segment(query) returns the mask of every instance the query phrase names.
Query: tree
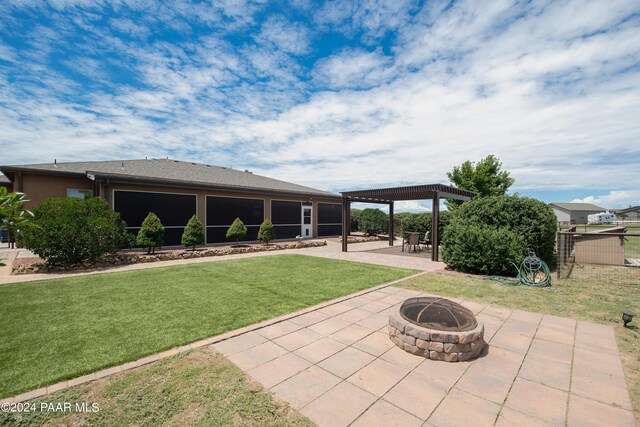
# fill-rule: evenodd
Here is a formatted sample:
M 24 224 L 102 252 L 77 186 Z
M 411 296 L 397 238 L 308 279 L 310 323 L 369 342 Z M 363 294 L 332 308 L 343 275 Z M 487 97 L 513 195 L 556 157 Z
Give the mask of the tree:
M 228 230 L 225 237 L 229 240 L 235 239 L 237 244 L 239 244 L 239 240 L 245 238 L 247 233 L 247 228 L 244 224 L 240 219 L 241 218 L 236 218 Z
M 358 223 L 359 231 L 363 232 L 369 235 L 376 235 L 384 233 L 388 231 L 389 216 L 379 209 L 370 208 L 362 210 L 359 216 Z
M 196 251 L 195 250 L 196 245 L 204 243 L 205 238 L 202 225 L 198 219 L 196 215 L 193 215 L 187 224 L 184 230 L 181 240 L 181 244 L 187 247 L 192 245 L 192 250 Z
M 155 247 L 161 247 L 164 243 L 164 227 L 155 213 L 150 212 L 142 223 L 142 226 L 137 235 L 136 242 L 137 245 L 148 249 L 148 254 L 155 253 Z
M 264 242 L 268 245 L 270 241 L 276 238 L 274 227 L 272 223 L 269 219 L 265 219 L 262 223 L 259 230 L 258 235 L 258 240 Z
M 106 254 L 115 253 L 127 244 L 127 238 L 126 225 L 118 213 L 110 209 L 107 202 L 99 198 L 52 198 L 44 201 L 33 209 L 33 226 L 28 227 L 22 231 L 22 244 L 52 265 L 72 265 L 87 261 L 95 261 Z
M 2 186 L 0 189 L 0 229 L 3 228 L 9 231 L 10 236 L 19 236 L 22 230 L 26 227 L 28 227 L 34 215 L 30 211 L 23 209 L 23 204 L 28 201 L 24 193 L 16 192 L 8 192 L 7 188 Z
M 478 162 L 465 161 L 462 165 L 454 167 L 452 171 L 447 173 L 447 175 L 452 185 L 458 188 L 471 191 L 476 192 L 478 198 L 482 197 L 497 196 L 504 195 L 515 181 L 507 171 L 501 171 L 502 164 L 494 155 L 488 155 L 487 157 Z M 454 210 L 464 202 L 456 200 L 446 200 L 446 205 L 449 210 Z

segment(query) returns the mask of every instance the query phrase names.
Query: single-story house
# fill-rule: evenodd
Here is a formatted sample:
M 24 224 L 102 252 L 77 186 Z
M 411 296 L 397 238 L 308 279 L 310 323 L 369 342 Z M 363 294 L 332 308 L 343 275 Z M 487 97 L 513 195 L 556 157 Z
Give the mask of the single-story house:
M 588 203 L 557 203 L 556 202 L 548 204 L 553 210 L 559 223 L 574 224 L 587 224 L 588 220 L 588 215 L 600 213 L 605 211 L 605 209 L 601 207 Z
M 610 212 L 615 213 L 618 220 L 623 221 L 640 221 L 640 206 L 629 207 L 624 209 L 620 209 L 610 210 Z
M 149 212 L 153 211 L 160 219 L 165 227 L 165 242 L 166 246 L 179 245 L 184 228 L 194 213 L 206 229 L 206 244 L 226 243 L 226 231 L 237 216 L 249 228 L 245 241 L 256 241 L 259 228 L 264 219 L 271 219 L 278 239 L 327 237 L 340 235 L 342 226 L 341 197 L 337 194 L 274 179 L 230 168 L 166 159 L 72 162 L 6 166 L 0 166 L 0 171 L 12 182 L 14 191 L 24 192 L 30 201 L 24 205 L 29 210 L 46 199 L 53 197 L 82 197 L 89 195 L 104 198 L 113 209 L 121 214 L 131 232 L 136 233 Z

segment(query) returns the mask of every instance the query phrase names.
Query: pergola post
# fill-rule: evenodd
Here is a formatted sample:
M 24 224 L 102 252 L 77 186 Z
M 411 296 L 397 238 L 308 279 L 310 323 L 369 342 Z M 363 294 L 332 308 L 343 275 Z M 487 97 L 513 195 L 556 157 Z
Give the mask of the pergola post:
M 394 240 L 394 202 L 390 202 L 389 205 L 389 233 L 388 231 L 389 239 L 389 246 L 393 246 Z
M 431 236 L 432 246 L 432 261 L 438 261 L 439 255 L 439 207 L 440 201 L 439 194 L 437 190 L 433 198 L 432 211 L 432 232 Z
M 343 197 L 342 208 L 342 252 L 348 252 L 348 237 L 351 225 L 350 220 L 350 203 L 351 203 L 347 197 Z

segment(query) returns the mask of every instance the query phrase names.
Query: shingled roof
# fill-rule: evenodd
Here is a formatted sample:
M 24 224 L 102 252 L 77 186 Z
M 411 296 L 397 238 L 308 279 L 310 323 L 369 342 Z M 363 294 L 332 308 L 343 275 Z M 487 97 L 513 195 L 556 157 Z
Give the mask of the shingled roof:
M 588 203 L 578 203 L 580 202 L 572 203 L 566 203 L 554 202 L 549 204 L 568 211 L 604 211 L 605 209 L 601 207 Z
M 320 197 L 339 198 L 337 194 L 254 174 L 248 171 L 242 171 L 230 168 L 209 165 L 168 159 L 143 159 L 139 160 L 124 160 L 81 162 L 72 162 L 6 166 L 0 166 L 0 170 L 5 174 L 22 170 L 48 174 L 65 175 L 90 176 L 98 178 L 108 178 L 114 182 L 134 182 L 191 187 L 201 187 L 240 191 L 252 191 L 291 194 Z

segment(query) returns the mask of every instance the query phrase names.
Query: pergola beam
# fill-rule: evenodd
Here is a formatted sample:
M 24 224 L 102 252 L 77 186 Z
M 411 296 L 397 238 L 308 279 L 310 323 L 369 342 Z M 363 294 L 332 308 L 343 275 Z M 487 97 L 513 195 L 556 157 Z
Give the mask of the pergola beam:
M 342 251 L 347 253 L 348 247 L 347 239 L 350 229 L 350 206 L 352 202 L 389 204 L 389 245 L 393 247 L 393 227 L 394 201 L 419 200 L 432 200 L 432 260 L 437 261 L 439 257 L 439 219 L 440 215 L 439 208 L 441 198 L 466 201 L 474 198 L 476 193 L 441 184 L 428 184 L 413 186 L 373 189 L 342 192 L 343 200 L 343 208 Z

